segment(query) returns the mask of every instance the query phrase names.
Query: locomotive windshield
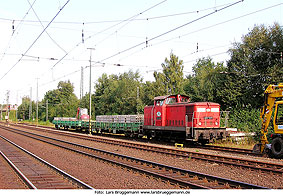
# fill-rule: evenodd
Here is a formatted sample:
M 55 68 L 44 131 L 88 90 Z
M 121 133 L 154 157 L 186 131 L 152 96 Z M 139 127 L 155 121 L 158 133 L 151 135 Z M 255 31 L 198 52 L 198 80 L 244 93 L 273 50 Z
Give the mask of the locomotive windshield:
M 156 102 L 156 106 L 162 106 L 164 102 L 164 100 L 159 100 Z

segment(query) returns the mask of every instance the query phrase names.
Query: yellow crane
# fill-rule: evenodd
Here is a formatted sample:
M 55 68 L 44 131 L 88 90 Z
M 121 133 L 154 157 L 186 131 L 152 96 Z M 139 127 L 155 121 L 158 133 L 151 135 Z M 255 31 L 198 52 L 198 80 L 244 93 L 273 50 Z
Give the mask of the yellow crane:
M 277 99 L 283 97 L 283 83 L 281 83 L 277 85 L 269 85 L 265 91 L 264 94 L 264 105 L 261 111 L 260 115 L 261 121 L 262 119 L 261 134 L 260 143 L 255 145 L 253 151 L 257 153 L 267 153 L 270 157 L 279 158 L 283 158 L 283 101 Z M 270 145 L 267 138 L 268 131 L 268 127 L 270 123 L 273 112 L 274 110 L 273 124 L 274 130 L 274 134 L 271 135 L 272 141 Z

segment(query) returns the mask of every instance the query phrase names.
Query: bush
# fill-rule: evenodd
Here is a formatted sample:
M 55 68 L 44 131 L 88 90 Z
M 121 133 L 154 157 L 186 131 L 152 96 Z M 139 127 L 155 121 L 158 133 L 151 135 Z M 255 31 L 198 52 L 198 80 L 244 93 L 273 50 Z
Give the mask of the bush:
M 242 109 L 240 110 L 234 110 L 230 112 L 229 117 L 229 127 L 234 127 L 238 129 L 238 131 L 249 132 L 255 132 L 260 131 L 261 126 L 260 111 L 261 110 L 253 109 Z
M 261 130 L 261 126 L 260 111 L 259 109 L 237 109 L 239 110 L 234 110 L 230 112 L 229 117 L 229 127 L 234 127 L 238 129 L 238 131 L 253 133 L 255 133 L 254 138 L 254 140 L 259 141 L 260 141 Z M 271 119 L 268 129 L 268 134 L 267 136 L 270 143 L 270 135 L 274 132 L 272 120 Z

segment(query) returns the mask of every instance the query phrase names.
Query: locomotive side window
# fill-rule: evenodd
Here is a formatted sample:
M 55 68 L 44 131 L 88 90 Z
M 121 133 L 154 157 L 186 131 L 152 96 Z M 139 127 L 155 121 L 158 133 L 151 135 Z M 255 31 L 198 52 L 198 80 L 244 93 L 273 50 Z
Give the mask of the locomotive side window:
M 181 102 L 188 102 L 188 99 L 183 97 L 182 99 L 181 97 Z

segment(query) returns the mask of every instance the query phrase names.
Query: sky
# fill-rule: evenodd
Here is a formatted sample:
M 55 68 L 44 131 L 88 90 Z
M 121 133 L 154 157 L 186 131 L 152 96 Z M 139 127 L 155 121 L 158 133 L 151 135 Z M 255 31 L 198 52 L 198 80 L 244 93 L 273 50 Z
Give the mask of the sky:
M 162 71 L 161 65 L 172 52 L 184 61 L 184 75 L 192 74 L 192 68 L 198 59 L 210 56 L 214 62 L 226 62 L 229 58 L 228 50 L 233 47 L 233 43 L 241 41 L 242 36 L 247 34 L 256 25 L 272 26 L 276 21 L 282 27 L 283 0 L 246 0 L 242 1 L 232 0 L 121 0 L 106 0 L 102 1 L 92 0 L 12 0 L 6 1 L 0 0 L 0 104 L 7 102 L 7 94 L 9 90 L 9 104 L 21 104 L 21 98 L 32 94 L 33 100 L 42 100 L 46 92 L 57 88 L 58 82 L 70 80 L 74 86 L 76 96 L 80 98 L 81 67 L 83 67 L 83 93 L 89 93 L 90 57 L 92 66 L 91 77 L 92 88 L 102 74 L 121 74 L 130 70 L 139 72 L 144 81 L 154 81 L 153 71 Z

